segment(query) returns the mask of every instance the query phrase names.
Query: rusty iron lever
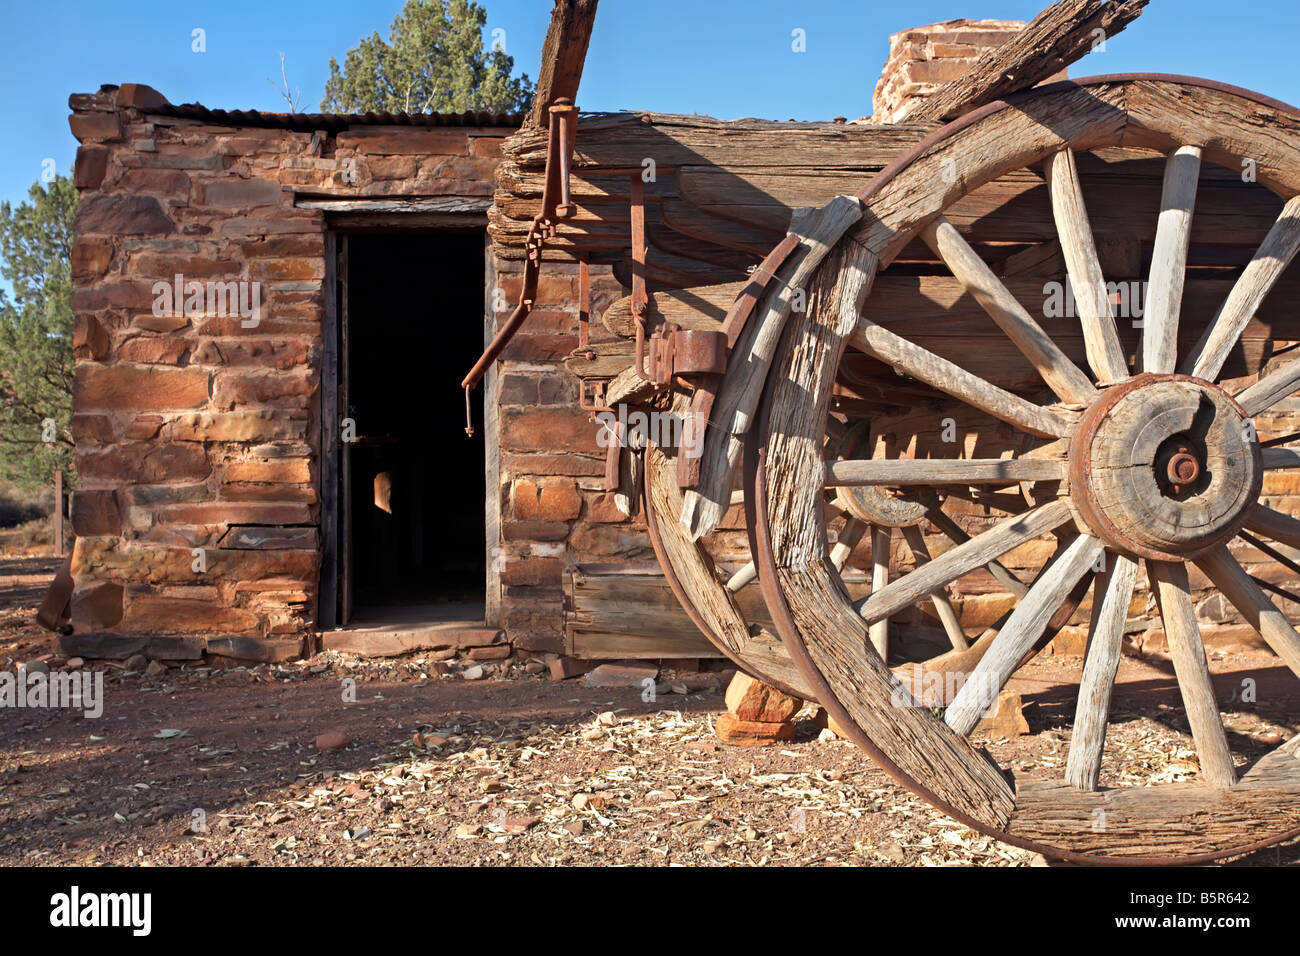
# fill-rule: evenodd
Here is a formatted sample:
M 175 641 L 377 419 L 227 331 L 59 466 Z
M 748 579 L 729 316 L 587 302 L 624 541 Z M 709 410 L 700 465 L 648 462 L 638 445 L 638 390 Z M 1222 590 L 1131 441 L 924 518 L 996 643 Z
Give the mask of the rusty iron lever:
M 554 235 L 557 220 L 571 218 L 576 210 L 570 199 L 570 159 L 576 137 L 576 121 L 577 109 L 570 98 L 558 98 L 549 109 L 550 122 L 544 186 L 540 213 L 533 219 L 526 241 L 526 255 L 522 286 L 518 303 L 507 320 L 461 383 L 465 392 L 466 410 L 466 435 L 472 437 L 474 433 L 470 411 L 470 392 L 497 360 L 529 315 L 534 304 L 545 240 Z

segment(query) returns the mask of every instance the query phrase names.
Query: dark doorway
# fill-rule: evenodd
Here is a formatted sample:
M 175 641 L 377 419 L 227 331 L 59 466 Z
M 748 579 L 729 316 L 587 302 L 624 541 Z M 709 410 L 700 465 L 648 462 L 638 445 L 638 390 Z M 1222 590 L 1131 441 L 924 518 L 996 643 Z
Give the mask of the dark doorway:
M 436 621 L 483 619 L 485 556 L 483 441 L 466 439 L 459 381 L 482 349 L 485 269 L 483 231 L 444 230 L 435 232 L 357 233 L 341 237 L 344 244 L 340 336 L 340 392 L 342 419 L 355 421 L 355 441 L 345 444 L 340 501 L 342 539 L 341 624 L 432 623 Z M 477 394 L 472 405 L 477 435 L 481 435 L 482 402 Z

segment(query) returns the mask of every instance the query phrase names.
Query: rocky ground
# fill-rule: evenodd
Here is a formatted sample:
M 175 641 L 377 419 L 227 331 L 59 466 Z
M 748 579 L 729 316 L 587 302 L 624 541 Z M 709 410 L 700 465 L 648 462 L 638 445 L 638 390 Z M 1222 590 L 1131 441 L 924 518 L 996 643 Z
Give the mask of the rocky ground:
M 281 666 L 154 668 L 150 673 L 105 663 L 105 710 L 97 720 L 55 709 L 0 711 L 0 864 L 258 865 L 418 864 L 491 865 L 726 864 L 1027 865 L 1042 860 L 962 827 L 890 781 L 852 746 L 802 719 L 795 740 L 763 749 L 719 745 L 712 724 L 723 707 L 723 675 L 668 674 L 677 689 L 643 701 L 640 688 L 587 688 L 580 677 L 556 683 L 521 666 L 506 669 L 516 677 L 468 681 L 418 656 L 392 661 L 363 661 L 326 654 Z M 1156 782 L 1192 778 L 1198 771 L 1167 662 L 1124 660 L 1102 783 Z M 1080 663 L 1078 657 L 1048 657 L 1021 671 L 1015 686 L 1027 702 L 1028 735 L 985 741 L 1000 762 L 1022 772 L 1059 774 L 1068 748 L 1070 697 Z M 1213 664 L 1222 702 L 1249 676 L 1257 681 L 1257 701 L 1224 704 L 1235 750 L 1244 761 L 1296 733 L 1296 698 L 1275 660 L 1220 656 Z M 50 570 L 31 561 L 0 564 L 0 668 L 52 654 L 50 638 L 27 622 Z M 1300 845 L 1258 852 L 1241 864 L 1296 863 Z

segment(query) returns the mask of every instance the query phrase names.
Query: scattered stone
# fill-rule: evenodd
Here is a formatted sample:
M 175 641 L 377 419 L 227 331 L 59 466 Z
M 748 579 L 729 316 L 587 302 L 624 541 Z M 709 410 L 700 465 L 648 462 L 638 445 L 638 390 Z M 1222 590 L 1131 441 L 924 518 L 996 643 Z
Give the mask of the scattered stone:
M 732 679 L 726 691 L 725 699 L 728 711 L 740 720 L 774 723 L 788 722 L 802 708 L 803 702 L 742 672 L 738 671 Z
M 497 778 L 485 778 L 480 781 L 480 790 L 484 793 L 490 794 L 502 792 L 505 788 L 504 782 Z
M 559 681 L 582 675 L 591 670 L 592 666 L 587 662 L 570 657 L 559 657 L 549 663 L 549 673 L 552 680 Z
M 351 737 L 346 733 L 339 731 L 331 731 L 319 735 L 315 741 L 315 746 L 318 751 L 344 749 L 352 743 Z
M 84 667 L 84 659 L 80 657 L 72 657 L 66 661 L 65 666 L 69 669 L 78 669 Z
M 1022 736 L 1031 732 L 1023 713 L 1024 705 L 1020 694 L 1005 690 L 999 693 L 999 698 L 977 725 L 977 731 L 983 731 L 993 738 L 1010 738 Z
M 584 793 L 577 793 L 572 799 L 572 804 L 575 809 L 580 811 L 588 809 L 599 810 L 604 809 L 606 805 L 606 798 L 600 794 Z
M 25 662 L 23 666 L 27 673 L 41 673 L 48 674 L 50 669 L 49 664 L 43 660 L 36 659 Z
M 473 681 L 484 679 L 485 675 L 485 668 L 481 665 L 475 664 L 462 671 L 461 675 L 464 680 Z
M 1284 739 L 1282 735 L 1274 732 L 1262 732 L 1252 735 L 1253 739 L 1260 743 L 1272 746 L 1280 745 Z
M 794 740 L 795 727 L 791 721 L 775 722 L 766 722 L 741 720 L 730 713 L 723 713 L 716 718 L 715 726 L 719 742 L 739 746 L 765 746 L 776 742 Z
M 659 669 L 656 665 L 636 662 L 603 663 L 587 673 L 583 679 L 584 686 L 598 688 L 622 688 L 626 687 L 639 688 L 646 679 L 653 681 L 657 678 Z
M 542 818 L 540 815 L 519 815 L 515 816 L 508 816 L 505 822 L 505 831 L 508 833 L 522 833 L 526 831 L 541 822 Z
M 578 818 L 574 818 L 563 823 L 561 828 L 574 836 L 581 835 L 584 829 L 584 822 Z
M 150 663 L 147 657 L 140 654 L 136 654 L 127 658 L 125 662 L 125 673 L 140 673 L 145 671 Z
M 146 676 L 153 678 L 158 678 L 164 676 L 168 673 L 168 668 L 166 664 L 160 661 L 151 661 L 145 669 Z

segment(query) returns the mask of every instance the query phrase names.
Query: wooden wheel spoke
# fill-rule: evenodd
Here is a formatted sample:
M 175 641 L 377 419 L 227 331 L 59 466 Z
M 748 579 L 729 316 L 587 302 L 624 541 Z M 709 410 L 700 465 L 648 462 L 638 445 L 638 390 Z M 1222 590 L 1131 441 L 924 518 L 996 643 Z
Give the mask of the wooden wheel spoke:
M 1066 781 L 1077 789 L 1090 791 L 1097 788 L 1113 688 L 1121 655 L 1125 624 L 1136 581 L 1137 562 L 1126 555 L 1112 553 L 1110 566 L 1098 579 L 1094 594 L 1094 607 L 1066 769 Z
M 1292 671 L 1300 677 L 1300 635 L 1272 601 L 1223 545 L 1200 557 L 1196 562 L 1229 601 Z
M 1090 367 L 1101 384 L 1115 384 L 1128 376 L 1128 366 L 1119 337 L 1084 202 L 1073 151 L 1066 149 L 1049 158 L 1045 165 L 1055 222 L 1084 335 L 1086 353 Z
M 1011 424 L 1030 434 L 1048 437 L 1062 437 L 1069 433 L 1069 425 L 1055 413 L 988 382 L 954 363 L 864 318 L 860 318 L 850 338 L 850 344 L 909 375 L 994 417 Z
M 1185 709 L 1204 777 L 1211 786 L 1224 789 L 1235 783 L 1235 771 L 1212 685 L 1205 653 L 1191 598 L 1186 567 L 1183 563 L 1147 561 L 1147 570 L 1155 591 Z
M 1260 379 L 1255 383 L 1234 396 L 1248 417 L 1252 417 L 1268 409 L 1300 388 L 1300 359 L 1295 359 Z
M 971 540 L 970 536 L 954 521 L 945 514 L 939 507 L 935 506 L 927 511 L 927 518 L 956 545 Z M 999 561 L 994 560 L 985 565 L 992 576 L 1016 597 L 1022 597 L 1028 592 L 1028 587 Z
M 725 586 L 728 591 L 735 593 L 754 581 L 757 577 L 756 563 L 752 560 L 735 572 L 726 582 Z
M 837 572 L 842 572 L 849 557 L 858 544 L 869 527 L 866 522 L 858 518 L 849 516 L 829 554 L 830 559 Z
M 1143 322 L 1143 372 L 1171 373 L 1177 362 L 1177 344 L 1178 322 L 1185 279 L 1191 225 L 1201 162 L 1201 148 L 1194 146 L 1182 146 L 1169 155 L 1166 165 Z
M 1210 381 L 1216 380 L 1228 355 L 1274 285 L 1300 250 L 1300 195 L 1289 200 L 1223 303 L 1213 322 L 1208 326 L 1185 364 L 1189 374 Z M 1273 384 L 1278 387 L 1300 375 L 1299 368 Z M 1256 393 L 1260 399 L 1269 392 Z M 1247 392 L 1263 385 L 1263 380 Z M 1248 409 L 1247 414 L 1257 413 Z
M 1246 528 L 1282 543 L 1295 547 L 1300 548 L 1300 520 L 1257 503 L 1246 520 Z
M 869 623 L 885 617 L 948 584 L 974 569 L 985 565 L 1021 544 L 1054 530 L 1072 519 L 1069 507 L 1064 501 L 1054 501 L 1024 514 L 1011 518 L 951 549 L 878 592 L 874 592 L 855 606 L 861 616 Z
M 1300 449 L 1295 449 L 1280 447 L 1278 448 L 1265 448 L 1261 450 L 1262 463 L 1265 470 L 1282 470 L 1300 468 Z
M 1006 484 L 1021 481 L 1054 481 L 1064 478 L 1066 465 L 1062 460 L 1022 458 L 1018 459 L 847 459 L 827 462 L 825 485 L 847 487 L 869 485 L 897 486 L 908 485 L 979 484 Z
M 922 232 L 923 239 L 945 263 L 962 285 L 1006 334 L 1063 402 L 1087 404 L 1096 398 L 1097 392 L 1089 378 L 1068 358 L 947 219 L 940 217 Z
M 882 591 L 888 586 L 892 537 L 890 528 L 872 525 L 871 530 L 872 552 L 872 594 Z M 868 637 L 883 661 L 888 661 L 888 636 L 889 616 L 885 615 L 870 624 Z
M 1052 616 L 1104 550 L 1100 540 L 1087 535 L 1080 535 L 1061 554 L 1059 559 L 1044 568 L 1025 597 L 1019 603 L 945 713 L 945 723 L 962 736 L 970 734 L 1049 622 Z
M 965 633 L 961 628 L 958 615 L 945 588 L 941 586 L 929 595 L 937 614 L 954 650 L 965 650 L 970 646 Z M 914 525 L 902 527 L 903 534 L 918 567 L 932 560 L 920 528 Z

